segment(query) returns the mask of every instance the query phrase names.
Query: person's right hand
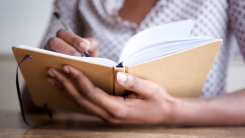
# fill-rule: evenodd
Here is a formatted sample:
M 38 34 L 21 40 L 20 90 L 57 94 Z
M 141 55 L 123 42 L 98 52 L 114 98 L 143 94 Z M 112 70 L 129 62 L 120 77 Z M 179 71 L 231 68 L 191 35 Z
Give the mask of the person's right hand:
M 57 36 L 49 39 L 45 47 L 45 49 L 60 53 L 61 53 L 74 56 L 83 56 L 84 51 L 89 53 L 91 57 L 98 57 L 98 44 L 95 38 L 82 38 L 79 36 L 67 30 L 63 29 L 62 29 L 57 32 Z

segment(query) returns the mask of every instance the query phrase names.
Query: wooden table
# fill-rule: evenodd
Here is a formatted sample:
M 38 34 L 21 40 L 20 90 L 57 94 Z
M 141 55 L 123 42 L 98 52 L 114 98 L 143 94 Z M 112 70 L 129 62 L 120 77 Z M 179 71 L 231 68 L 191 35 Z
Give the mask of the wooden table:
M 107 124 L 96 118 L 78 114 L 70 113 L 59 113 L 54 114 L 54 118 L 52 124 L 43 127 L 33 128 L 29 127 L 25 125 L 21 117 L 20 113 L 6 112 L 0 112 L 0 138 L 16 138 L 23 137 L 27 138 L 29 137 L 33 137 L 37 138 L 42 137 L 48 138 L 59 137 L 65 138 L 66 137 L 99 137 L 103 138 L 112 137 L 131 137 L 135 138 L 156 137 L 176 137 L 180 138 L 201 137 L 211 138 L 212 137 L 241 137 L 245 138 L 245 127 L 193 127 L 173 128 L 169 128 L 158 126 L 153 126 L 143 125 L 139 126 L 123 125 L 113 125 Z M 28 119 L 32 124 L 36 120 L 43 121 L 48 119 L 47 115 L 41 114 L 28 114 Z

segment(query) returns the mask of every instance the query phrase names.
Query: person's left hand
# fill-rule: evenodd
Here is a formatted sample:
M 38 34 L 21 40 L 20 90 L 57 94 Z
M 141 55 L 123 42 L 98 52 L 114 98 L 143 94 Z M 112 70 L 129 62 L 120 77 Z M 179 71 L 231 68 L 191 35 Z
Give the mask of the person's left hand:
M 116 96 L 110 95 L 93 85 L 87 77 L 79 70 L 74 67 L 68 65 L 64 65 L 63 69 L 66 73 L 66 74 L 54 68 L 50 68 L 48 71 L 49 76 L 47 81 L 55 85 L 60 89 L 60 93 L 68 98 L 72 101 L 77 104 L 77 106 L 85 110 L 90 113 L 99 117 L 105 121 L 110 123 L 129 124 L 146 124 L 167 125 L 171 125 L 175 124 L 175 116 L 177 99 L 172 97 L 168 95 L 164 88 L 157 84 L 153 82 L 145 80 L 140 79 L 132 75 L 125 73 L 118 73 L 115 77 L 119 85 L 125 89 L 135 92 L 126 97 Z

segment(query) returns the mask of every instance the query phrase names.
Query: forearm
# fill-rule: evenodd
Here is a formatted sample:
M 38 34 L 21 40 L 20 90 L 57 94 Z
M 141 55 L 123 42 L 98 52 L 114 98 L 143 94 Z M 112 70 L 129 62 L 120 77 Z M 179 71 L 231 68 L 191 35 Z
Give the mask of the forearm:
M 245 123 L 245 89 L 240 91 L 239 91 L 229 94 L 218 95 L 218 96 L 206 98 L 190 98 L 180 99 L 176 101 L 179 103 L 177 103 L 175 115 L 176 116 L 175 125 L 199 126 L 216 125 L 244 125 Z

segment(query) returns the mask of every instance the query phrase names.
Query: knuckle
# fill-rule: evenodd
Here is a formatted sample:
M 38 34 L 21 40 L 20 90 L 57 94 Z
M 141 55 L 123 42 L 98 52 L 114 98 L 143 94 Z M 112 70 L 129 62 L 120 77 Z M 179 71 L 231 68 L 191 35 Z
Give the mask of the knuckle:
M 79 73 L 77 73 L 73 75 L 73 79 L 76 81 L 78 81 L 78 79 L 81 79 L 82 80 L 84 75 L 83 74 L 82 72 L 78 74 Z
M 64 32 L 65 34 L 67 30 L 63 29 L 60 29 L 56 34 L 57 37 L 59 37 L 63 35 L 64 35 Z
M 75 49 L 71 49 L 73 50 L 70 50 L 69 55 L 73 56 L 77 56 L 81 54 Z
M 83 109 L 89 113 L 91 113 L 90 109 L 88 105 L 87 106 L 85 101 L 84 103 L 84 99 L 82 97 L 74 96 L 74 94 L 71 98 L 72 100 L 78 107 Z
M 154 98 L 158 98 L 159 96 L 160 86 L 154 83 L 154 82 L 150 82 L 153 83 L 151 85 L 153 89 L 152 90 L 150 94 L 150 96 Z
M 64 83 L 64 81 L 63 80 L 59 80 L 60 84 L 63 85 Z
M 133 78 L 129 83 L 129 88 L 133 89 L 137 89 L 139 86 L 139 79 L 135 77 L 133 77 Z
M 59 43 L 59 38 L 55 37 L 53 37 L 49 39 L 47 43 L 47 48 L 51 50 L 55 50 Z
M 81 101 L 80 99 L 82 99 L 76 96 L 75 97 L 74 95 L 73 100 L 78 107 L 83 108 L 84 106 Z
M 66 84 L 64 83 L 67 82 L 69 78 L 66 76 L 63 78 L 59 79 L 60 84 L 62 85 Z
M 71 39 L 71 43 L 74 47 L 77 39 L 78 40 L 79 37 L 75 35 L 75 37 L 74 35 Z
M 128 117 L 127 116 L 127 111 L 124 109 L 120 109 L 118 110 L 114 110 L 112 113 L 113 118 L 120 119 Z
M 95 91 L 96 87 L 94 85 L 93 87 L 87 90 L 83 91 L 84 96 L 88 99 L 92 99 L 95 93 Z

